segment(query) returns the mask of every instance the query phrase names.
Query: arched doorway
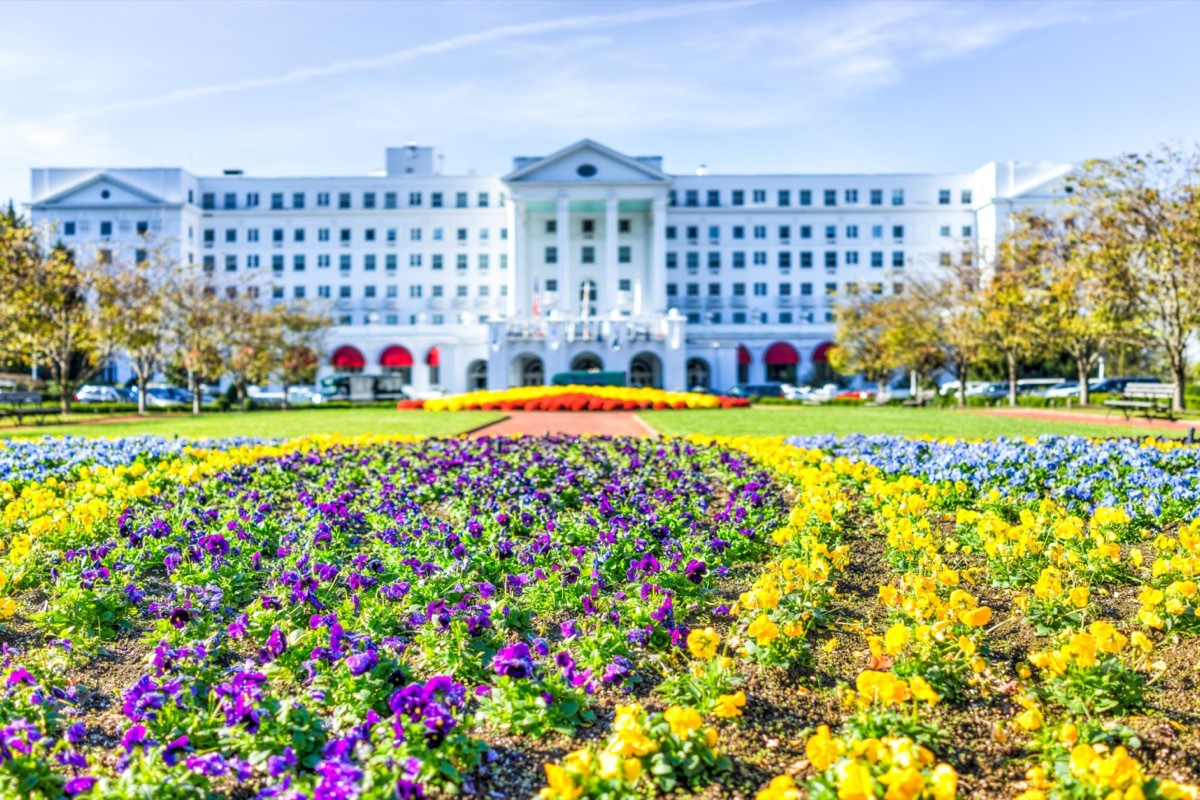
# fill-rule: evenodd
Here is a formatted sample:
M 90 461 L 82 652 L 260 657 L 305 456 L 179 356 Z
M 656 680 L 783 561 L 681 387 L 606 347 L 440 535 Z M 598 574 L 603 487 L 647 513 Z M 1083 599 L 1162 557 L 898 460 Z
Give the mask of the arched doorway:
M 812 367 L 812 380 L 815 385 L 830 383 L 836 381 L 836 374 L 828 362 L 828 351 L 835 345 L 831 342 L 824 342 L 816 347 L 811 355 Z
M 520 386 L 539 386 L 545 384 L 544 366 L 541 358 L 531 354 L 523 354 L 516 357 L 512 362 L 511 385 Z
M 634 356 L 630 363 L 629 380 L 631 386 L 642 388 L 644 387 L 661 388 L 662 374 L 661 362 L 657 356 L 652 353 L 644 352 Z
M 471 362 L 467 368 L 467 386 L 468 390 L 473 391 L 483 390 L 487 388 L 487 361 L 480 359 Z
M 686 367 L 686 383 L 689 390 L 695 388 L 711 388 L 710 381 L 711 381 L 709 364 L 703 359 L 697 358 L 693 358 L 687 360 Z
M 764 363 L 766 367 L 766 376 L 768 381 L 793 384 L 796 382 L 800 357 L 795 348 L 784 342 L 777 342 L 769 347 L 764 355 Z
M 592 317 L 597 315 L 598 290 L 595 281 L 589 280 L 583 280 L 580 285 L 580 292 L 579 294 L 581 314 Z
M 588 352 L 577 354 L 572 360 L 570 366 L 570 371 L 599 371 L 603 370 L 603 363 L 598 355 Z
M 411 383 L 413 360 L 411 353 L 404 346 L 392 345 L 385 349 L 380 356 L 379 361 L 383 374 L 395 376 L 401 379 L 403 383 L 407 384 Z
M 748 383 L 750 379 L 749 375 L 752 358 L 748 349 L 743 345 L 739 345 L 737 351 L 737 383 L 744 384 Z
M 361 373 L 366 363 L 364 355 L 356 348 L 347 344 L 336 349 L 331 356 L 330 363 L 335 373 L 346 374 Z

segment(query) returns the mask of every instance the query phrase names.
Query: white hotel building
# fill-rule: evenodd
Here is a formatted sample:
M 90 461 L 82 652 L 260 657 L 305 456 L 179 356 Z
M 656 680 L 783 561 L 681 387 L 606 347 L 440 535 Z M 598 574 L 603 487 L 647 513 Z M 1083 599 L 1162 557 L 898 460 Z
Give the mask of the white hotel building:
M 994 162 L 968 173 L 829 175 L 674 175 L 663 171 L 661 156 L 629 156 L 585 139 L 546 157 L 518 158 L 508 175 L 442 176 L 439 155 L 430 147 L 388 148 L 385 169 L 362 177 L 259 178 L 236 171 L 205 178 L 178 168 L 40 168 L 32 170 L 31 217 L 70 248 L 135 254 L 147 235 L 169 247 L 178 261 L 202 269 L 217 293 L 249 291 L 270 302 L 310 301 L 324 304 L 335 321 L 321 375 L 339 371 L 404 374 L 419 391 L 435 385 L 453 391 L 547 382 L 556 372 L 597 367 L 626 373 L 630 382 L 679 389 L 699 384 L 725 390 L 736 383 L 824 379 L 835 303 L 845 293 L 899 293 L 914 273 L 940 263 L 984 256 L 1018 210 L 1042 205 L 1060 193 L 1071 164 Z

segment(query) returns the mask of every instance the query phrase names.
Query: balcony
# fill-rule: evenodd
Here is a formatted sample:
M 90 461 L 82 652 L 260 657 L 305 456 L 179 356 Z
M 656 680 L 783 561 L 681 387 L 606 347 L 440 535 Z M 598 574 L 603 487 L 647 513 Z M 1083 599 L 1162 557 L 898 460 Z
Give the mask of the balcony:
M 730 308 L 743 309 L 748 306 L 748 298 L 744 295 L 733 295 L 730 300 Z
M 453 298 L 453 307 L 459 310 L 463 310 L 468 308 L 470 304 L 470 298 L 461 296 L 457 296 Z
M 705 307 L 709 309 L 719 309 L 723 307 L 723 299 L 719 296 L 709 296 L 705 298 Z
M 778 307 L 783 308 L 790 308 L 795 305 L 795 300 L 793 296 L 787 295 L 779 295 L 776 302 Z
M 438 311 L 446 310 L 447 304 L 446 297 L 442 296 L 440 297 L 431 297 L 428 302 L 428 306 L 431 310 Z
M 684 298 L 684 308 L 697 309 L 703 306 L 700 296 L 690 295 Z

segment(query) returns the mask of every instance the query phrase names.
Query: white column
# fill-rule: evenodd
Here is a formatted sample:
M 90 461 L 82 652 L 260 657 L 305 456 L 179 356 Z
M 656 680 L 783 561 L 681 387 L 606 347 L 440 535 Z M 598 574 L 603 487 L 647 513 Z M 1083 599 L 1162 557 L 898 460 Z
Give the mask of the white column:
M 563 313 L 568 315 L 573 313 L 575 291 L 570 285 L 571 280 L 570 259 L 570 225 L 569 200 L 565 196 L 557 199 L 556 218 L 556 243 L 558 263 L 558 309 Z
M 650 263 L 648 271 L 648 284 L 645 288 L 649 312 L 653 314 L 665 313 L 665 288 L 666 280 L 665 263 L 666 241 L 665 235 L 666 205 L 665 198 L 657 197 L 652 200 L 650 223 L 651 231 Z
M 604 262 L 606 270 L 603 303 L 598 310 L 601 316 L 611 316 L 610 312 L 617 308 L 617 302 L 619 282 L 618 247 L 619 206 L 617 197 L 611 197 L 606 200 L 605 221 L 605 239 Z
M 506 278 L 509 294 L 506 304 L 506 311 L 509 317 L 530 315 L 532 295 L 531 278 L 532 270 L 526 238 L 527 224 L 527 212 L 524 200 L 515 196 L 511 198 L 510 224 L 511 236 L 508 246 L 509 269 Z

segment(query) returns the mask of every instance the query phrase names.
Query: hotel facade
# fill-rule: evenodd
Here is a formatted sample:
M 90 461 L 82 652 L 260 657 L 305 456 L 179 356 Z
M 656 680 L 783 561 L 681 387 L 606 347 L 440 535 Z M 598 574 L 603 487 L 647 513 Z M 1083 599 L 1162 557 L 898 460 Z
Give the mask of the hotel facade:
M 307 302 L 326 309 L 334 321 L 320 373 L 399 374 L 419 392 L 439 387 L 453 392 L 545 383 L 558 372 L 595 368 L 624 372 L 629 383 L 675 389 L 827 379 L 835 303 L 849 293 L 900 293 L 914 276 L 941 265 L 986 257 L 1019 210 L 1041 207 L 1061 195 L 1072 164 L 992 162 L 972 172 L 936 174 L 755 175 L 669 174 L 658 156 L 629 156 L 587 139 L 545 157 L 518 157 L 508 175 L 442 176 L 438 152 L 426 146 L 387 148 L 385 168 L 362 177 L 258 178 L 233 169 L 220 176 L 197 176 L 178 168 L 40 168 L 32 170 L 31 217 L 50 237 L 87 256 L 137 259 L 155 241 L 182 265 L 201 270 L 213 294 L 247 292 L 268 303 Z

